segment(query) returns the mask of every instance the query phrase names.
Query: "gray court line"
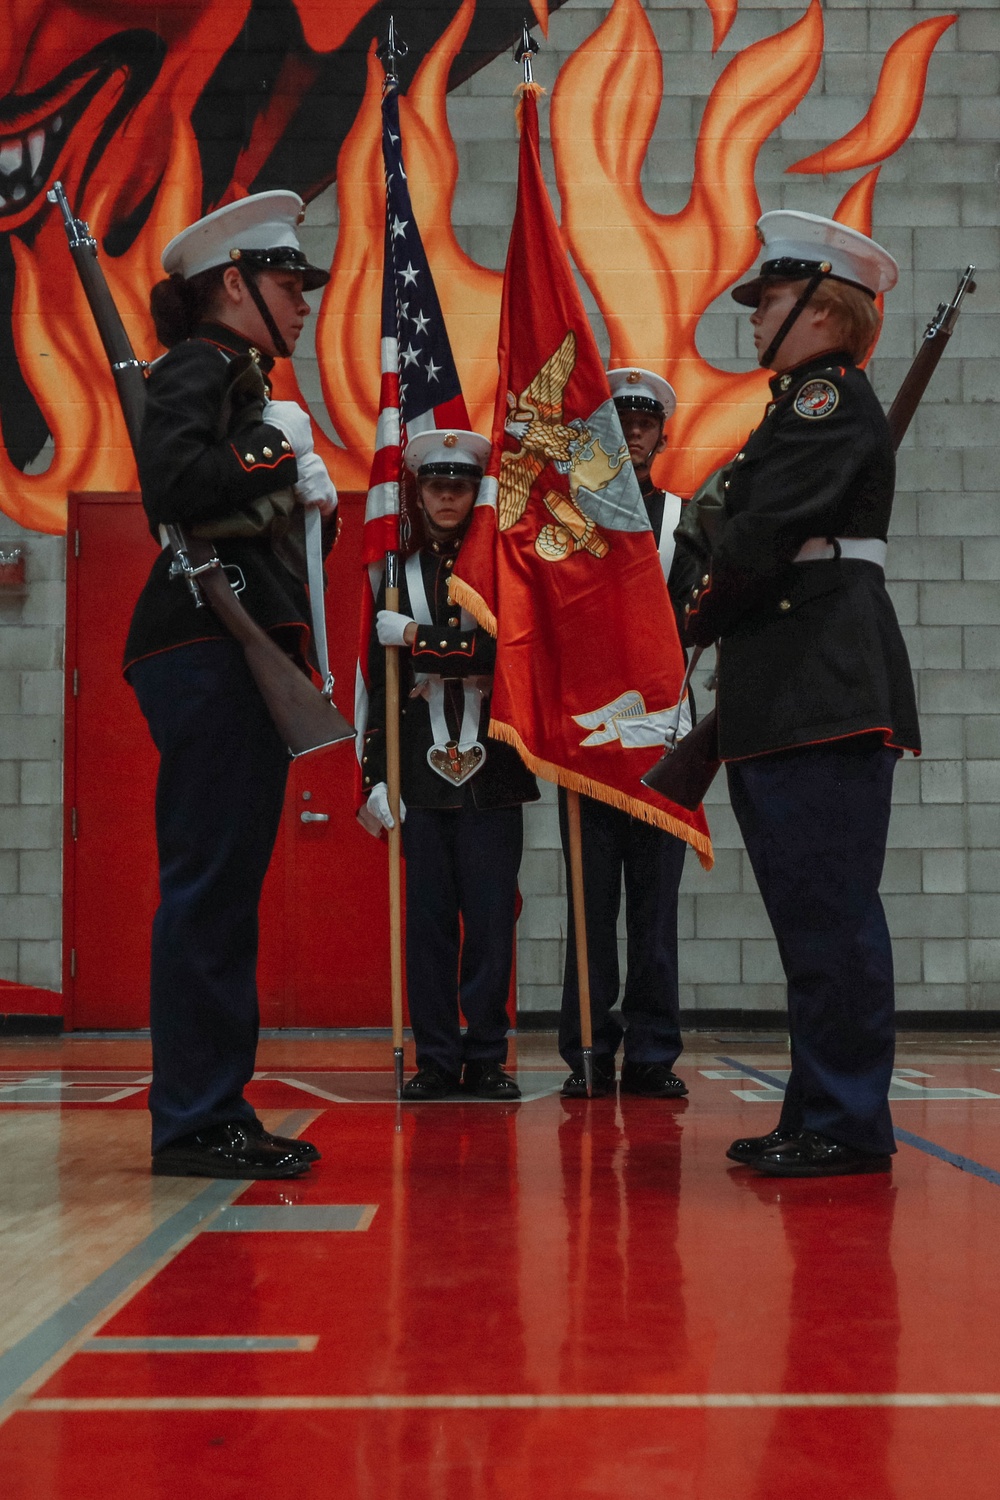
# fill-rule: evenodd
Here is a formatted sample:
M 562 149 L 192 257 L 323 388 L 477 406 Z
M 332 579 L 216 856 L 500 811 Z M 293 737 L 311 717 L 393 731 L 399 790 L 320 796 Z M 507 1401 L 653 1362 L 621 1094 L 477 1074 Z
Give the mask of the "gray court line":
M 533 1410 L 591 1409 L 705 1409 L 714 1410 L 885 1408 L 911 1409 L 1000 1407 L 1000 1392 L 763 1393 L 480 1394 L 324 1396 L 265 1396 L 36 1398 L 25 1408 L 29 1413 L 106 1412 L 393 1411 Z
M 972 1159 L 954 1152 L 898 1126 L 893 1129 L 897 1140 L 961 1170 L 984 1180 L 995 1186 L 1000 1186 L 1000 1172 Z M 729 1067 L 735 1068 L 755 1079 L 780 1089 L 783 1093 L 786 1085 L 775 1076 L 741 1063 L 734 1059 L 717 1055 L 717 1060 Z
M 0 1422 L 4 1419 L 2 1408 L 17 1392 L 138 1281 L 161 1262 L 172 1258 L 204 1223 L 249 1186 L 248 1181 L 228 1179 L 210 1182 L 190 1203 L 172 1215 L 24 1337 L 0 1355 Z M 315 1111 L 295 1111 L 282 1119 L 279 1130 L 288 1135 L 315 1117 Z
M 96 1336 L 85 1341 L 78 1352 L 87 1354 L 178 1353 L 313 1352 L 318 1342 L 318 1336 L 284 1336 L 195 1335 L 191 1336 Z

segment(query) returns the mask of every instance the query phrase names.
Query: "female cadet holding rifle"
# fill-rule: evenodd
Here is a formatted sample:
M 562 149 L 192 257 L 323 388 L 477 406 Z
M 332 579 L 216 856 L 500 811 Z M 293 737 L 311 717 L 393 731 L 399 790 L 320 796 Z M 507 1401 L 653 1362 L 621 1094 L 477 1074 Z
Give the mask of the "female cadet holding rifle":
M 172 577 L 169 548 L 156 561 L 135 609 L 125 651 L 125 669 L 160 755 L 156 805 L 161 900 L 153 922 L 150 1019 L 153 1051 L 151 1095 L 153 1174 L 274 1179 L 299 1175 L 320 1155 L 311 1144 L 266 1133 L 242 1092 L 253 1074 L 258 1030 L 256 975 L 259 898 L 279 825 L 289 760 L 240 647 L 208 608 L 199 608 L 182 578 Z M 159 338 L 169 351 L 151 367 L 138 458 L 143 502 L 154 537 L 172 523 L 212 540 L 248 614 L 307 671 L 309 606 L 290 520 L 297 507 L 313 506 L 332 519 L 337 493 L 313 445 L 309 415 L 295 403 L 270 401 L 267 378 L 276 357 L 290 357 L 310 310 L 302 293 L 325 284 L 329 274 L 309 264 L 295 234 L 303 203 L 293 192 L 267 192 L 237 201 L 204 217 L 170 241 L 161 257 L 168 278 L 152 289 L 151 307 Z

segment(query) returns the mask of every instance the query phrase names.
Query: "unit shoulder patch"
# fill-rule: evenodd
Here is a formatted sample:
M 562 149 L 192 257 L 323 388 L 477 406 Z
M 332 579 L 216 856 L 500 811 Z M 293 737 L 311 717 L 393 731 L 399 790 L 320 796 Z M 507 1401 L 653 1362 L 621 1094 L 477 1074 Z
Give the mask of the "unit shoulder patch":
M 801 417 L 812 420 L 828 417 L 835 410 L 839 403 L 839 391 L 830 381 L 820 378 L 807 381 L 797 393 L 793 404 L 795 412 Z

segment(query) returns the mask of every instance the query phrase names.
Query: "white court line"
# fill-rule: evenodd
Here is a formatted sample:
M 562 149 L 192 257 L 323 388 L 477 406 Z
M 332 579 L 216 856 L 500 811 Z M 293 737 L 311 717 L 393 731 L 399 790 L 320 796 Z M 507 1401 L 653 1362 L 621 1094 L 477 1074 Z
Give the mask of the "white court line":
M 279 1411 L 546 1410 L 612 1408 L 669 1409 L 921 1408 L 1000 1407 L 1000 1393 L 717 1393 L 449 1395 L 267 1396 L 36 1398 L 27 1403 L 27 1412 L 193 1411 Z

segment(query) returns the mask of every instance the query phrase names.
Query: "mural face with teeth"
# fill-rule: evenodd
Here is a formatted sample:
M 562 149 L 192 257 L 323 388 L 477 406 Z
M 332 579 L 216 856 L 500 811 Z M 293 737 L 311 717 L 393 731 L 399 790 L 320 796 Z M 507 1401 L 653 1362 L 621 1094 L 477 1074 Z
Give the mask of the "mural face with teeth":
M 160 276 L 159 251 L 181 227 L 235 196 L 274 187 L 292 188 L 308 199 L 334 179 L 338 153 L 363 97 L 374 0 L 342 0 L 332 6 L 265 0 L 159 0 L 155 6 L 128 0 L 27 0 L 9 9 L 0 43 L 0 509 L 39 530 L 63 530 L 67 488 L 127 488 L 136 482 L 95 334 L 70 268 L 61 221 L 45 197 L 54 180 L 62 180 L 74 213 L 87 220 L 98 241 L 105 271 L 141 356 L 157 353 L 147 310 L 148 289 Z M 415 0 L 398 0 L 394 14 L 416 65 L 460 6 L 455 0 L 429 11 Z M 456 82 L 508 45 L 508 15 L 491 0 L 480 0 L 474 26 L 475 53 Z

